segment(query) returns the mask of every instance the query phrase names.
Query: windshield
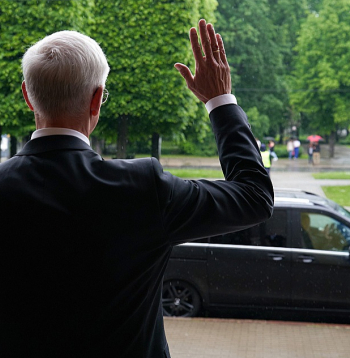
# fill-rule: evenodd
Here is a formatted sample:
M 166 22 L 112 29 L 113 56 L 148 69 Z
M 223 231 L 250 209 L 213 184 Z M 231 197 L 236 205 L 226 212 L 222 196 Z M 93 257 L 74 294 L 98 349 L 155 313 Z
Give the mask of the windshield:
M 341 215 L 349 219 L 350 219 L 350 211 L 349 211 L 343 207 L 335 203 L 334 202 L 335 206 L 334 204 L 334 209 Z

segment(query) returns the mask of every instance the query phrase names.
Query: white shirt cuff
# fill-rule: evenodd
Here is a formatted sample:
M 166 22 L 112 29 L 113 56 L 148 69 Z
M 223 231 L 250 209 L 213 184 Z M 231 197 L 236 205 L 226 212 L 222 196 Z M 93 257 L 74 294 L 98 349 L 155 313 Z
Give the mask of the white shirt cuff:
M 205 104 L 207 110 L 209 114 L 214 109 L 220 106 L 228 104 L 236 104 L 237 106 L 237 101 L 235 96 L 232 94 L 225 94 L 218 96 L 211 99 Z

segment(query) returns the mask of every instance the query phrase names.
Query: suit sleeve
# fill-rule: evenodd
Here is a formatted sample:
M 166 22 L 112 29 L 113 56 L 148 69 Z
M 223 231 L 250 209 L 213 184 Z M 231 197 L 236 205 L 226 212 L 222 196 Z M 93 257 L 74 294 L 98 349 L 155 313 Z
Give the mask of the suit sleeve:
M 241 230 L 257 224 L 266 220 L 271 216 L 273 208 L 273 188 L 270 180 L 263 166 L 258 147 L 249 126 L 246 115 L 242 109 L 237 105 L 232 104 L 218 107 L 211 112 L 210 118 L 218 149 L 219 157 L 225 180 L 183 180 L 163 171 L 161 166 L 156 159 L 152 159 L 155 175 L 155 182 L 164 233 L 171 245 L 202 238 Z

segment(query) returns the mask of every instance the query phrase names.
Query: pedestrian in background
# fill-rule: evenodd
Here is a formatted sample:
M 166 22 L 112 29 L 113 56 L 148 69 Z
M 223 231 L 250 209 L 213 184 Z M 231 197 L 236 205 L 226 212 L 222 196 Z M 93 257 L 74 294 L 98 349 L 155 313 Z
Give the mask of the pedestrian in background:
M 261 146 L 261 141 L 256 137 L 255 139 L 257 143 L 259 150 Z
M 301 144 L 299 140 L 297 139 L 299 138 L 295 138 L 293 142 L 294 152 L 294 159 L 298 159 L 299 155 L 299 149 Z
M 308 153 L 308 163 L 313 165 L 314 164 L 313 159 L 313 152 L 314 148 L 313 147 L 313 143 L 311 143 L 309 144 Z
M 266 150 L 266 146 L 265 144 L 261 144 L 260 150 L 263 163 L 264 167 L 266 170 L 269 176 L 270 176 L 270 172 L 272 160 L 272 157 L 271 152 Z
M 319 142 L 314 142 L 313 145 L 313 163 L 316 165 L 320 163 L 320 147 Z
M 290 138 L 287 143 L 287 150 L 289 159 L 291 160 L 293 156 L 294 147 L 292 138 Z

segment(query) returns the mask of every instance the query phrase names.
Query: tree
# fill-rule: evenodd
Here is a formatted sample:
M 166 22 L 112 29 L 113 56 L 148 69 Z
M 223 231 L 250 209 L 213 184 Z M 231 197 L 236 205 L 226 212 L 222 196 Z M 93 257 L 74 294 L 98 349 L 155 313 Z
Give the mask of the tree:
M 72 0 L 35 0 L 21 1 L 1 0 L 0 14 L 0 123 L 3 133 L 8 133 L 14 136 L 22 137 L 27 135 L 35 129 L 33 115 L 24 102 L 21 91 L 22 74 L 21 69 L 21 60 L 25 51 L 28 46 L 49 34 L 56 31 L 63 30 L 76 30 L 84 32 L 85 25 L 91 20 L 90 12 L 93 2 L 89 0 L 76 1 Z
M 286 90 L 282 79 L 283 71 L 282 63 L 283 57 L 278 44 L 278 29 L 272 21 L 272 13 L 270 5 L 267 0 L 258 1 L 254 0 L 223 0 L 219 2 L 218 13 L 218 21 L 217 30 L 222 34 L 225 41 L 225 46 L 229 62 L 232 66 L 232 74 L 234 91 L 239 103 L 251 117 L 252 130 L 257 137 L 267 133 L 275 128 L 270 128 L 270 124 L 278 121 L 284 114 L 283 94 Z
M 25 48 L 39 39 L 55 31 L 66 29 L 74 29 L 91 36 L 100 42 L 108 57 L 111 67 L 111 71 L 107 84 L 110 94 L 110 99 L 102 109 L 100 122 L 96 134 L 113 140 L 118 132 L 118 154 L 125 157 L 126 153 L 126 145 L 129 138 L 133 141 L 137 139 L 147 140 L 151 137 L 176 133 L 179 138 L 188 126 L 195 125 L 202 132 L 207 129 L 207 116 L 195 97 L 188 91 L 182 78 L 173 67 L 175 62 L 180 61 L 189 65 L 193 64 L 192 55 L 188 37 L 189 25 L 195 26 L 201 16 L 211 17 L 217 4 L 216 0 L 183 0 L 174 2 L 146 0 L 142 2 L 134 0 L 113 1 L 91 0 L 76 1 L 40 0 L 17 1 L 1 0 L 0 16 L 1 35 L 0 66 L 0 107 L 1 115 L 0 124 L 4 132 L 19 136 L 26 135 L 34 129 L 33 117 L 23 101 L 20 86 L 22 78 L 20 65 Z
M 293 61 L 295 54 L 294 48 L 295 48 L 300 31 L 301 25 L 306 18 L 309 12 L 314 10 L 315 5 L 318 0 L 269 0 L 271 18 L 278 31 L 276 42 L 282 57 L 282 70 L 281 81 L 283 81 L 284 90 L 280 93 L 280 97 L 283 103 L 283 116 L 273 118 L 271 126 L 278 129 L 280 137 L 280 144 L 282 144 L 284 133 L 290 132 L 292 126 L 296 125 L 298 127 L 300 126 L 299 119 L 299 114 L 294 111 L 290 103 L 288 88 L 288 80 L 293 69 Z
M 205 12 L 213 11 L 216 1 L 212 0 L 185 0 L 173 2 L 165 1 L 145 0 L 141 2 L 133 0 L 113 1 L 96 0 L 96 22 L 93 30 L 94 36 L 100 43 L 107 56 L 111 69 L 107 84 L 110 95 L 110 99 L 101 113 L 101 119 L 98 131 L 99 135 L 114 137 L 116 132 L 118 136 L 118 148 L 117 157 L 121 158 L 125 157 L 128 140 L 134 141 L 141 138 L 146 139 L 153 135 L 169 135 L 175 132 L 182 132 L 192 123 L 207 120 L 207 116 L 199 115 L 198 102 L 186 87 L 184 81 L 174 68 L 174 63 L 183 62 L 189 65 L 193 64 L 192 55 L 188 38 L 189 24 L 197 24 L 202 4 Z
M 330 158 L 334 155 L 335 134 L 338 127 L 348 126 L 349 122 L 350 102 L 350 2 L 346 0 L 339 0 L 335 2 L 331 0 L 325 0 L 319 12 L 311 13 L 302 27 L 296 48 L 298 55 L 295 59 L 295 70 L 292 82 L 294 90 L 291 95 L 292 102 L 297 109 L 307 115 L 310 121 L 310 127 L 321 134 L 330 136 Z

